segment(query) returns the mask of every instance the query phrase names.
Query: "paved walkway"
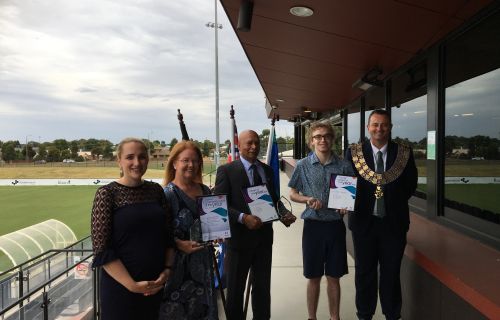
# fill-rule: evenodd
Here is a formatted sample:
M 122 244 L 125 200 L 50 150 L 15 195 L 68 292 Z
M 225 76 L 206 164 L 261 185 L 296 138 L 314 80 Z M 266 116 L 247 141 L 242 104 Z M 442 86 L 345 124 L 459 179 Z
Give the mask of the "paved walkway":
M 303 220 L 299 219 L 289 228 L 284 227 L 281 223 L 274 223 L 274 235 L 273 258 L 271 292 L 271 311 L 272 319 L 283 320 L 298 320 L 307 319 L 306 292 L 306 280 L 302 274 L 302 261 L 301 240 L 303 224 Z M 355 308 L 354 263 L 352 257 L 348 256 L 348 262 L 349 274 L 341 278 L 341 320 L 357 320 Z M 328 304 L 326 294 L 326 280 L 323 278 L 317 315 L 318 320 L 329 320 Z M 289 190 L 287 185 L 289 178 L 282 172 L 280 177 L 281 185 L 281 194 L 288 198 Z M 304 205 L 298 204 L 292 202 L 293 212 L 298 218 L 304 209 Z M 379 306 L 373 320 L 384 319 Z M 222 308 L 220 308 L 220 320 L 225 319 Z M 246 319 L 252 319 L 251 306 Z

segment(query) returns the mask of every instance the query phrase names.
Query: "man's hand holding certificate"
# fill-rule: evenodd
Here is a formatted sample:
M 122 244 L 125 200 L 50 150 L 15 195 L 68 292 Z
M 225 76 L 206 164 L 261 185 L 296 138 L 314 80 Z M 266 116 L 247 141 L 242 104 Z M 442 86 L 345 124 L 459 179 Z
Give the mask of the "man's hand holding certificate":
M 328 208 L 339 209 L 346 209 L 350 211 L 354 211 L 354 206 L 356 195 L 356 189 L 357 177 L 341 175 L 332 174 L 330 181 L 330 190 L 328 204 Z
M 258 185 L 253 187 L 245 188 L 242 190 L 244 198 L 249 208 L 252 215 L 259 217 L 262 222 L 267 222 L 277 220 L 279 219 L 279 217 L 276 210 L 271 196 L 266 186 L 267 185 Z

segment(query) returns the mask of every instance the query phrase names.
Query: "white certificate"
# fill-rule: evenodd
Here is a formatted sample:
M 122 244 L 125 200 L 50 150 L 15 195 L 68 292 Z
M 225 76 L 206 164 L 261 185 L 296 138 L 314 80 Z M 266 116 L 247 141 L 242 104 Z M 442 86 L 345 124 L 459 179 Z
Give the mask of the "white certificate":
M 222 239 L 231 237 L 227 203 L 227 195 L 211 195 L 209 196 L 202 196 L 197 198 L 198 208 L 201 225 L 201 235 L 204 242 L 217 239 Z
M 328 203 L 328 208 L 338 209 L 342 209 L 346 208 L 350 211 L 354 211 L 354 205 L 356 197 L 356 189 L 357 177 L 341 175 L 332 174 L 330 181 L 330 189 Z
M 278 215 L 271 197 L 266 185 L 259 185 L 251 187 L 242 189 L 243 196 L 250 210 L 251 214 L 256 216 L 260 218 L 262 222 L 267 222 L 276 220 L 280 219 Z

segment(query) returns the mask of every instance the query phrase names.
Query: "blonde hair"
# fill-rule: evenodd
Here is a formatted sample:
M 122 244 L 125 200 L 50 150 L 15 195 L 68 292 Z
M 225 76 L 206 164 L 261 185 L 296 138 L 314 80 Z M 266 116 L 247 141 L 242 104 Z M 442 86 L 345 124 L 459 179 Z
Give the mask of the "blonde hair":
M 309 129 L 307 135 L 307 140 L 310 147 L 311 147 L 311 145 L 313 137 L 313 132 L 319 129 L 325 129 L 327 130 L 327 134 L 331 134 L 333 140 L 335 138 L 335 134 L 333 128 L 330 124 L 319 122 L 315 122 Z
M 143 140 L 138 138 L 132 137 L 127 137 L 120 141 L 117 148 L 117 159 L 120 159 L 121 156 L 123 151 L 123 145 L 133 142 L 141 144 L 146 152 L 148 158 L 149 160 L 149 155 L 147 146 L 146 145 Z
M 175 176 L 175 172 L 174 163 L 178 160 L 179 154 L 188 149 L 194 150 L 197 155 L 199 159 L 199 169 L 195 181 L 202 184 L 203 159 L 202 153 L 198 147 L 195 143 L 191 141 L 187 141 L 183 140 L 183 141 L 177 143 L 172 149 L 170 153 L 168 161 L 166 166 L 164 175 L 163 184 L 165 186 L 170 182 L 174 180 Z

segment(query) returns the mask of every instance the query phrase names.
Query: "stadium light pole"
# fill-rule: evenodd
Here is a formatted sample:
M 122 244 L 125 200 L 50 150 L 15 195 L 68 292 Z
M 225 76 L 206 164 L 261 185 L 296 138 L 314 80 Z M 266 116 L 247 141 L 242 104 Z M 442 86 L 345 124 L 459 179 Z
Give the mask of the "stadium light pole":
M 25 159 L 26 157 L 26 162 L 29 162 L 28 147 L 28 137 L 29 137 L 33 136 L 30 134 L 26 136 L 25 141 L 26 142 L 25 147 L 26 156 Z
M 154 130 L 153 132 L 152 130 L 148 132 L 148 155 L 150 158 L 151 154 L 151 145 L 152 143 L 150 139 L 151 139 L 154 132 Z
M 215 6 L 215 22 L 210 22 L 206 23 L 206 27 L 214 28 L 215 32 L 215 93 L 216 97 L 215 102 L 216 129 L 216 146 L 214 154 L 216 170 L 219 166 L 219 149 L 220 145 L 219 122 L 219 90 L 218 67 L 218 29 L 222 29 L 222 24 L 218 24 L 217 19 L 217 1 L 219 0 L 214 0 Z

